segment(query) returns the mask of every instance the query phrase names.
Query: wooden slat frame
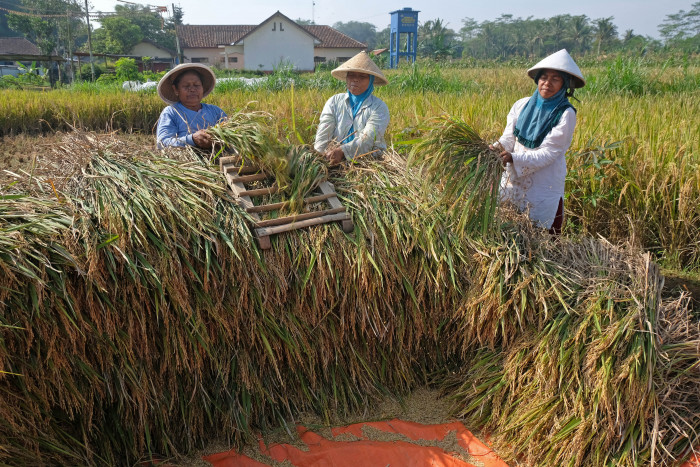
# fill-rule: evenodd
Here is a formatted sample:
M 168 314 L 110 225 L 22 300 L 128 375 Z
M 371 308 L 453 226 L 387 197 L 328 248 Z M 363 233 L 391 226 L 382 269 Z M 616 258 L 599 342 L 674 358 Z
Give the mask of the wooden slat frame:
M 261 249 L 267 249 L 271 247 L 270 236 L 279 233 L 331 222 L 341 221 L 343 230 L 347 233 L 354 231 L 354 226 L 350 215 L 337 197 L 335 190 L 332 184 L 326 181 L 321 183 L 318 188 L 321 194 L 307 197 L 303 201 L 304 205 L 325 201 L 330 205 L 330 209 L 325 209 L 261 221 L 259 213 L 283 209 L 289 205 L 289 201 L 256 206 L 253 202 L 252 197 L 262 196 L 279 192 L 276 184 L 270 187 L 255 189 L 247 189 L 244 184 L 272 178 L 256 167 L 235 165 L 240 163 L 240 158 L 235 156 L 219 158 L 220 168 L 224 174 L 231 191 L 241 207 L 247 211 L 253 220 L 253 231 Z

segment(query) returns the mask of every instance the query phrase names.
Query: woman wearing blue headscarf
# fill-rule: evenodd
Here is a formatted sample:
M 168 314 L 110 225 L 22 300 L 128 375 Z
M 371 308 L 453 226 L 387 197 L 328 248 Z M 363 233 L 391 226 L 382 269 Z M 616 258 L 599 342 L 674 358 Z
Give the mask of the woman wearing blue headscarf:
M 315 149 L 326 157 L 331 164 L 337 164 L 346 159 L 351 160 L 361 156 L 378 153 L 387 148 L 384 136 L 389 123 L 389 110 L 384 102 L 372 94 L 375 86 L 386 85 L 388 81 L 367 54 L 363 51 L 332 71 L 332 76 L 346 82 L 347 92 L 332 96 L 326 103 L 321 114 L 314 145 Z
M 563 223 L 563 202 L 566 172 L 565 155 L 571 144 L 576 123 L 576 110 L 568 99 L 573 93 L 574 88 L 582 88 L 586 83 L 579 68 L 564 48 L 544 59 L 528 70 L 528 75 L 537 83 L 537 89 L 532 96 L 518 100 L 512 107 L 508 115 L 506 128 L 498 143 L 501 149 L 500 156 L 505 168 L 501 181 L 500 194 L 501 201 L 511 202 L 520 210 L 526 212 L 534 223 L 549 230 L 553 234 L 559 234 Z

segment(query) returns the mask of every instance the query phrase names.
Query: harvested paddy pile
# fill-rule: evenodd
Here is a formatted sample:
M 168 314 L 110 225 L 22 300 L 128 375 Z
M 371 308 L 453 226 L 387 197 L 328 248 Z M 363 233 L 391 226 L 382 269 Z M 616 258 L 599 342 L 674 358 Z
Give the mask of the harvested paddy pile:
M 455 412 L 493 430 L 496 441 L 535 464 L 550 465 L 554 458 L 576 465 L 643 464 L 651 460 L 669 462 L 697 443 L 698 404 L 698 331 L 682 299 L 662 303 L 658 271 L 638 252 L 618 249 L 599 241 L 551 240 L 524 227 L 518 218 L 468 204 L 470 177 L 459 190 L 426 189 L 425 180 L 440 181 L 449 171 L 433 169 L 415 152 L 411 168 L 396 154 L 326 171 L 354 221 L 355 230 L 347 235 L 334 223 L 277 235 L 268 251 L 258 250 L 243 211 L 231 200 L 220 172 L 202 155 L 191 152 L 156 153 L 123 144 L 118 138 L 74 133 L 55 149 L 63 165 L 45 164 L 28 177 L 14 178 L 0 200 L 0 387 L 7 404 L 0 406 L 0 462 L 16 464 L 129 464 L 152 453 L 168 455 L 193 451 L 215 435 L 227 434 L 235 444 L 250 438 L 251 430 L 288 422 L 301 412 L 313 411 L 327 418 L 365 408 L 386 395 L 401 395 L 430 379 L 454 396 Z M 488 169 L 478 186 L 493 186 L 499 174 L 475 132 L 471 137 Z M 474 173 L 458 157 L 474 158 L 473 144 L 451 152 L 455 169 Z M 521 443 L 531 433 L 538 447 Z M 548 457 L 533 458 L 536 448 Z

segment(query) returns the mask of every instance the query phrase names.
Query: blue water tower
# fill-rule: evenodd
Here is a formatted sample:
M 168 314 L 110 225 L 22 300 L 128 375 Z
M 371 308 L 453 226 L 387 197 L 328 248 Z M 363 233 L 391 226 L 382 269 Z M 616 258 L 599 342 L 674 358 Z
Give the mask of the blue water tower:
M 390 68 L 396 68 L 401 57 L 408 59 L 415 63 L 416 58 L 418 23 L 418 15 L 419 11 L 413 10 L 409 7 L 406 7 L 401 10 L 391 12 L 390 45 Z M 399 50 L 401 43 L 401 34 L 405 34 L 406 44 L 405 51 L 401 52 Z

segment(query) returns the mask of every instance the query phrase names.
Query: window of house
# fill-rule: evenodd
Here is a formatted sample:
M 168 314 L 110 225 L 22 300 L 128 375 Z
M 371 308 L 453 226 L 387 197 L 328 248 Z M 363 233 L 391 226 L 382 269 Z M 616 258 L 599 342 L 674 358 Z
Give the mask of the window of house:
M 326 62 L 326 57 L 316 56 L 314 58 L 314 62 L 317 63 L 321 63 Z
M 191 59 L 192 64 L 193 63 L 208 63 L 208 61 L 209 61 L 207 57 L 195 57 Z
M 341 63 L 348 61 L 351 57 L 338 57 L 337 60 L 340 64 Z
M 233 63 L 237 63 L 238 61 L 238 57 L 233 57 L 229 60 Z

